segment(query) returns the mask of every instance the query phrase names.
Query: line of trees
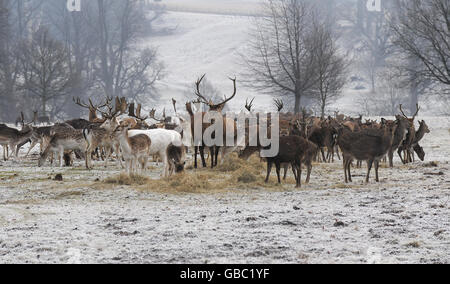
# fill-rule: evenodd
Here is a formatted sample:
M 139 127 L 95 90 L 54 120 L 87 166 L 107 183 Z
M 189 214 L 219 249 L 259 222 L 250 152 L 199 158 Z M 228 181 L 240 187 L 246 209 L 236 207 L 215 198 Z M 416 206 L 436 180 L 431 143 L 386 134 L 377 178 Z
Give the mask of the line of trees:
M 154 85 L 164 74 L 164 65 L 158 59 L 157 49 L 151 48 L 139 48 L 138 41 L 149 34 L 148 29 L 162 14 L 162 10 L 149 11 L 142 1 L 134 0 L 108 1 L 100 0 L 83 2 L 82 12 L 69 12 L 66 8 L 66 1 L 52 0 L 0 0 L 0 101 L 0 119 L 4 121 L 13 121 L 21 110 L 28 114 L 37 110 L 43 115 L 53 118 L 63 118 L 80 116 L 79 109 L 72 104 L 72 96 L 85 97 L 123 96 L 132 99 L 144 96 L 153 96 L 156 92 Z
M 345 59 L 345 55 L 340 52 L 337 45 L 338 35 L 335 29 L 335 23 L 328 10 L 318 9 L 321 7 L 307 1 L 285 0 L 268 0 L 265 5 L 266 11 L 266 16 L 255 20 L 255 27 L 247 54 L 243 55 L 246 72 L 246 84 L 251 87 L 261 92 L 284 95 L 294 99 L 294 112 L 299 113 L 302 107 L 302 100 L 306 97 L 312 97 L 320 108 L 321 115 L 325 116 L 326 106 L 339 95 L 345 83 L 345 76 L 348 64 Z M 322 12 L 326 10 L 326 16 Z
M 267 93 L 293 101 L 294 111 L 298 112 L 312 101 L 323 117 L 326 112 L 326 107 L 338 97 L 346 81 L 350 63 L 359 76 L 364 74 L 370 89 L 364 102 L 365 106 L 378 106 L 384 116 L 395 113 L 399 103 L 408 104 L 414 112 L 420 96 L 435 92 L 448 99 L 450 78 L 450 2 L 446 0 L 382 0 L 382 12 L 366 11 L 366 0 L 342 2 L 321 0 L 316 1 L 300 0 L 265 0 L 265 17 L 256 18 L 248 49 L 242 57 L 246 71 L 247 85 L 262 93 Z M 343 43 L 338 36 L 343 30 L 345 34 Z M 337 19 L 345 23 L 345 28 L 337 24 Z M 353 54 L 343 54 L 346 49 L 351 50 Z M 353 27 L 352 31 L 347 30 L 349 26 Z

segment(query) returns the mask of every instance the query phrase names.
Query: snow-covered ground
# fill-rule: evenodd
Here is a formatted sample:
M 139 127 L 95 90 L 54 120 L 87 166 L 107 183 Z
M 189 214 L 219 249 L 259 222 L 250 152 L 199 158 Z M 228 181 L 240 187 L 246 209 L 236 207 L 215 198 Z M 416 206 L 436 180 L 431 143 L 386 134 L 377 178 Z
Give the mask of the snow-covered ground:
M 450 118 L 418 117 L 426 120 L 432 130 L 421 143 L 427 155 L 425 161 L 403 166 L 396 156 L 394 169 L 380 168 L 381 182 L 363 183 L 365 169 L 354 169 L 354 184 L 344 185 L 341 163 L 315 165 L 310 184 L 297 191 L 291 183 L 276 190 L 260 189 L 237 189 L 201 194 L 163 193 L 151 190 L 137 190 L 131 186 L 109 186 L 100 181 L 120 171 L 115 166 L 105 169 L 99 165 L 92 171 L 85 171 L 81 161 L 73 168 L 36 168 L 36 157 L 0 163 L 0 263 L 72 262 L 91 263 L 360 263 L 450 263 L 450 164 Z M 49 180 L 58 173 L 63 173 L 64 182 Z M 157 178 L 161 168 L 155 168 L 150 173 L 151 178 Z M 435 160 L 436 167 L 426 164 Z

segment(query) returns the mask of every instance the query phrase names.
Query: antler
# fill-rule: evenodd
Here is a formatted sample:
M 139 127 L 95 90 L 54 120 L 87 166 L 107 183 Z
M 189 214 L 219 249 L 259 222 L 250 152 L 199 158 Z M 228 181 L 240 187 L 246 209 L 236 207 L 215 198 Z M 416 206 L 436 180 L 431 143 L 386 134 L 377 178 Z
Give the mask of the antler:
M 402 114 L 405 118 L 408 118 L 406 114 L 404 112 L 402 108 L 402 104 L 400 104 L 400 107 L 399 107 Z
M 165 122 L 165 119 L 158 119 L 155 117 L 156 111 L 156 109 L 152 109 L 150 112 L 150 113 L 149 117 L 161 123 Z
M 236 95 L 237 91 L 236 78 L 232 79 L 233 78 L 229 78 L 233 83 L 233 94 L 228 99 L 225 95 L 224 97 L 224 101 L 218 104 L 214 105 L 213 105 L 211 101 L 210 106 L 209 104 L 211 110 L 216 111 L 214 110 L 220 111 L 223 109 L 226 104 L 227 103 L 233 99 Z
M 417 108 L 416 112 L 413 117 L 412 120 L 414 120 L 418 113 L 420 109 L 418 102 L 416 105 L 416 110 Z
M 234 90 L 232 95 L 228 98 L 224 95 L 224 101 L 218 104 L 213 104 L 212 100 L 208 100 L 201 94 L 200 89 L 200 85 L 204 78 L 205 78 L 206 74 L 205 73 L 196 83 L 196 90 L 195 94 L 198 98 L 198 102 L 201 103 L 208 105 L 211 111 L 222 111 L 225 105 L 235 97 L 237 92 L 236 78 L 232 79 L 233 78 L 229 78 L 233 83 Z
M 134 103 L 131 103 L 130 105 L 130 109 L 129 116 L 138 119 L 136 120 L 144 121 L 151 117 L 151 116 L 142 117 L 141 115 L 142 105 L 140 104 L 139 103 L 137 109 L 136 107 L 136 112 L 134 112 Z M 132 107 L 133 111 L 131 113 L 131 109 Z
M 248 102 L 248 99 L 246 99 L 246 103 L 245 107 L 250 113 L 251 111 L 252 106 L 253 108 L 253 102 L 255 98 L 254 98 L 250 101 L 250 105 Z
M 199 78 L 195 84 L 196 84 L 196 89 L 195 94 L 198 98 L 198 102 L 203 103 L 209 105 L 211 104 L 211 101 L 209 101 L 201 94 L 200 87 L 201 83 L 205 77 L 207 75 L 205 74 L 200 78 Z
M 416 104 L 416 111 L 412 118 L 412 120 L 414 120 L 418 113 L 420 109 L 420 108 L 418 104 Z M 400 110 L 403 116 L 408 119 L 408 118 L 405 114 L 402 108 L 402 104 L 400 104 Z
M 175 114 L 177 114 L 176 103 L 178 102 L 176 100 L 172 98 L 172 103 L 174 108 Z
M 91 107 L 91 106 L 87 104 L 78 97 L 77 98 L 73 97 L 73 99 L 74 103 L 84 108 L 90 109 Z
M 282 112 L 280 111 L 284 108 L 284 104 L 282 100 L 280 99 L 274 99 L 275 104 L 278 110 L 278 112 Z

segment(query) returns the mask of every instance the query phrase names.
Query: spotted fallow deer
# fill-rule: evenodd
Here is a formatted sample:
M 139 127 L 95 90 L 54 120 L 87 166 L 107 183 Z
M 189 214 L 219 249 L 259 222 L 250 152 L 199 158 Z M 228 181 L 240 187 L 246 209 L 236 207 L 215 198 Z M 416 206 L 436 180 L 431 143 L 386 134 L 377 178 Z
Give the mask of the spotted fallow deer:
M 151 148 L 152 142 L 148 135 L 142 134 L 138 134 L 131 137 L 128 132 L 131 126 L 131 124 L 127 122 L 123 122 L 122 124 L 115 129 L 111 136 L 112 139 L 118 142 L 122 151 L 123 158 L 125 159 L 128 174 L 132 174 L 136 172 L 137 167 L 135 166 L 139 164 L 142 171 L 145 171 L 147 167 L 147 163 L 151 152 Z

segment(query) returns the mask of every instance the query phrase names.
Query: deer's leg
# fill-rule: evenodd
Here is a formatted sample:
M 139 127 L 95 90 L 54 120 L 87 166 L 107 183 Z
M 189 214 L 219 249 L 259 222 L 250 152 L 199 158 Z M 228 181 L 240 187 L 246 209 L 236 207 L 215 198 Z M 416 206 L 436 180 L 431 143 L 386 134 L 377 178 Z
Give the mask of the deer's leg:
M 348 176 L 349 182 L 352 182 L 352 178 L 351 171 L 352 162 L 353 161 L 349 160 L 347 168 L 348 168 Z
M 298 167 L 295 165 L 294 167 L 294 163 L 291 163 L 291 166 L 292 170 L 295 180 L 297 180 L 298 171 Z
M 367 169 L 366 183 L 369 183 L 370 172 L 374 161 L 372 160 L 368 160 L 367 163 L 368 171 Z
M 393 168 L 393 149 L 390 149 L 388 154 L 389 160 L 389 164 L 390 168 Z
M 281 177 L 280 173 L 281 169 L 281 163 L 277 161 L 276 163 L 275 161 L 276 171 L 279 185 L 280 183 L 281 185 Z
M 27 158 L 32 149 L 35 147 L 38 142 L 37 140 L 34 140 L 30 146 L 25 156 L 25 158 Z
M 307 167 L 307 173 L 306 184 L 309 184 L 310 180 L 310 176 L 312 171 L 312 165 L 310 161 L 309 161 L 306 163 Z
M 197 161 L 197 156 L 199 148 L 196 146 L 194 146 L 194 168 L 198 169 L 196 168 L 198 168 Z
M 202 162 L 203 167 L 205 168 L 207 167 L 205 158 L 204 153 L 205 146 L 204 148 L 204 146 L 200 146 L 199 148 L 200 152 L 200 155 Z
M 60 148 L 59 151 L 60 167 L 62 168 L 64 166 L 63 162 L 64 164 L 64 149 L 62 148 Z
M 273 162 L 268 160 L 267 163 L 267 175 L 265 181 L 267 183 L 268 183 L 272 167 Z
M 379 161 L 375 161 L 375 166 L 376 178 L 376 182 L 379 182 L 379 172 L 378 174 L 379 166 Z
M 215 155 L 215 148 L 217 147 L 213 146 L 209 148 L 210 152 L 211 160 L 211 168 L 214 168 L 215 163 L 214 159 Z
M 287 163 L 285 164 L 284 165 L 284 173 L 283 180 L 286 180 L 287 176 L 287 173 L 289 168 L 289 164 Z M 294 172 L 294 169 L 293 170 Z
M 298 176 L 297 171 L 298 173 L 298 167 L 296 162 L 292 162 L 291 165 L 292 171 L 293 171 L 296 182 L 296 186 L 298 186 Z
M 215 148 L 215 166 L 219 165 L 218 164 L 218 160 L 219 152 L 222 148 L 217 146 Z M 223 146 L 223 154 L 225 151 L 225 146 Z M 224 153 L 222 156 L 222 162 L 224 159 Z
M 398 155 L 400 158 L 403 164 L 406 164 L 406 161 L 403 159 L 402 154 L 403 150 L 402 147 L 399 147 L 397 151 Z
M 120 153 L 120 144 L 116 143 L 114 146 L 114 150 L 116 154 L 117 159 L 120 167 L 123 169 L 124 167 L 122 159 L 122 155 Z
M 335 151 L 339 160 L 341 160 L 339 148 L 340 147 L 336 146 L 336 150 Z
M 85 151 L 85 163 L 86 169 L 90 169 L 89 163 L 90 165 L 91 152 L 92 154 L 90 146 L 87 146 L 86 150 Z
M 327 161 L 325 157 L 325 153 L 323 152 L 325 152 L 323 147 L 321 147 L 321 152 L 324 164 L 325 162 L 326 164 L 326 160 Z
M 345 179 L 345 183 L 348 183 L 347 168 L 347 159 L 344 155 L 343 160 L 343 164 Z
M 168 158 L 165 152 L 165 151 L 161 153 L 160 152 L 160 156 L 162 159 L 164 167 L 164 172 L 163 176 L 166 177 L 168 177 L 169 169 L 169 163 Z
M 299 188 L 301 188 L 301 179 L 302 169 L 302 165 L 301 160 L 297 165 L 298 169 L 297 174 L 297 183 L 296 187 Z

